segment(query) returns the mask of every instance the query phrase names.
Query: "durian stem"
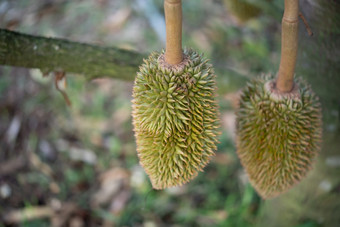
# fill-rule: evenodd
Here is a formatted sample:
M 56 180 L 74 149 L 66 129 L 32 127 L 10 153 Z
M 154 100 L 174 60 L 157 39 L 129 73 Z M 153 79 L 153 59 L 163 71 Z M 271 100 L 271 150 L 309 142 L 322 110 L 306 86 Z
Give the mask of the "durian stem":
M 165 61 L 169 64 L 174 65 L 178 64 L 183 61 L 182 44 L 182 4 L 181 0 L 164 0 L 164 6 L 166 26 L 166 44 Z
M 294 85 L 294 76 L 297 56 L 298 42 L 298 27 L 299 5 L 298 0 L 285 0 L 285 8 L 283 17 L 282 22 L 281 60 L 279 68 L 278 76 L 276 84 L 277 89 L 282 92 L 289 92 L 293 89 Z

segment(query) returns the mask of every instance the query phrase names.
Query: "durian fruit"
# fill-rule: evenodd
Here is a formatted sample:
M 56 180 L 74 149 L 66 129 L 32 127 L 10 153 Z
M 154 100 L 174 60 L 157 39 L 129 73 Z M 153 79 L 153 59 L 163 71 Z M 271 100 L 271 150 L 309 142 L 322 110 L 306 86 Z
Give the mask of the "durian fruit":
M 145 60 L 136 76 L 133 91 L 133 108 L 132 115 L 139 159 L 141 164 L 150 178 L 153 188 L 158 189 L 181 185 L 193 178 L 203 169 L 216 149 L 219 121 L 218 105 L 215 99 L 216 82 L 213 68 L 202 55 L 191 49 L 182 50 L 180 44 L 180 62 L 170 65 L 165 53 L 172 47 L 167 40 L 167 48 L 166 52 L 154 52 Z M 167 29 L 171 24 L 166 23 Z M 178 54 L 174 55 L 178 60 Z
M 238 155 L 249 177 L 251 183 L 260 195 L 264 198 L 269 198 L 274 197 L 287 190 L 302 179 L 310 169 L 317 153 L 320 149 L 321 131 L 321 108 L 318 98 L 307 84 L 301 80 L 295 81 L 294 91 L 287 93 L 277 93 L 275 89 L 275 80 L 273 76 L 267 75 L 255 79 L 245 87 L 240 97 L 239 108 L 237 112 L 237 141 Z
M 133 120 L 139 158 L 142 166 L 150 177 L 153 187 L 159 189 L 183 184 L 193 178 L 206 165 L 216 149 L 217 137 L 219 124 L 218 117 L 218 107 L 215 98 L 215 76 L 211 65 L 196 52 L 189 49 L 184 51 L 184 61 L 175 67 L 168 66 L 164 59 L 164 53 L 154 52 L 144 63 L 137 74 L 133 91 Z
M 321 123 L 321 106 L 317 97 L 306 82 L 294 78 L 297 53 L 298 33 L 298 0 L 285 0 L 285 10 L 282 22 L 282 43 L 281 60 L 277 78 L 270 76 L 262 76 L 251 81 L 244 89 L 240 97 L 236 120 L 237 138 L 237 153 L 249 177 L 251 183 L 263 199 L 274 197 L 284 192 L 303 179 L 311 168 L 314 160 L 320 148 L 322 130 Z

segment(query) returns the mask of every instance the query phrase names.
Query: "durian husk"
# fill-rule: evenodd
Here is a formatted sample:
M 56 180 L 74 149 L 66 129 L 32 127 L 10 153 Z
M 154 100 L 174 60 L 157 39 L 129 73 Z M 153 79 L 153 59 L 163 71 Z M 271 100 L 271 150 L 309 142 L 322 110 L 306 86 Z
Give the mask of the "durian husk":
M 255 79 L 245 87 L 240 97 L 237 113 L 237 153 L 249 177 L 250 182 L 263 199 L 272 198 L 286 191 L 304 178 L 313 165 L 313 162 L 320 148 L 322 130 L 321 117 L 321 106 L 318 98 L 304 81 L 296 79 L 293 91 L 286 93 L 281 93 L 276 90 L 274 76 L 267 75 L 259 77 Z
M 133 109 L 132 114 L 138 154 L 140 163 L 150 178 L 153 188 L 158 189 L 182 185 L 196 176 L 208 162 L 216 149 L 217 139 L 219 132 L 219 113 L 216 98 L 216 86 L 214 70 L 210 64 L 198 53 L 190 49 L 185 49 L 183 53 L 184 58 L 181 64 L 175 65 L 168 65 L 164 59 L 164 52 L 154 52 L 144 62 L 136 76 L 133 91 Z

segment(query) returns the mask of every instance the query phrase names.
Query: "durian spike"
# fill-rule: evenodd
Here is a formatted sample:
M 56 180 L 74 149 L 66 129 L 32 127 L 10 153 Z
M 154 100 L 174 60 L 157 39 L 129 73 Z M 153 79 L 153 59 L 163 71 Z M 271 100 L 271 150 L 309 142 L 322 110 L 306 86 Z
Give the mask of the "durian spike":
M 182 46 L 182 4 L 181 0 L 164 0 L 164 6 L 166 26 L 166 44 L 165 61 L 171 65 L 175 65 L 181 63 L 183 59 Z
M 285 6 L 284 13 L 282 21 L 282 30 L 281 53 L 281 60 L 277 79 L 276 86 L 278 90 L 284 93 L 292 91 L 294 84 L 294 76 L 297 56 L 298 42 L 298 24 L 299 8 L 299 4 L 298 0 L 285 0 Z

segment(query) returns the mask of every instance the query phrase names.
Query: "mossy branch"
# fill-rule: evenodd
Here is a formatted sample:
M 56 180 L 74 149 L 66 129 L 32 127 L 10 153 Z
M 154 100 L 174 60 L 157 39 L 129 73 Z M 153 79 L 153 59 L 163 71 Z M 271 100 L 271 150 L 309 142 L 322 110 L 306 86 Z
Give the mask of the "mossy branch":
M 142 59 L 146 57 L 145 55 L 132 51 L 111 47 L 105 47 L 68 41 L 63 39 L 50 38 L 28 35 L 3 29 L 0 29 L 0 64 L 14 66 L 32 68 L 40 68 L 43 72 L 58 71 L 63 71 L 81 74 L 85 75 L 89 80 L 98 77 L 106 77 L 127 80 L 133 80 L 140 64 L 142 63 Z
M 0 29 L 0 65 L 5 65 L 30 68 L 40 68 L 43 72 L 58 71 L 62 71 L 80 74 L 84 76 L 89 80 L 100 77 L 105 77 L 133 81 L 139 66 L 147 56 L 137 52 L 111 47 L 105 47 L 68 41 L 63 39 L 49 38 L 29 35 L 2 29 Z M 245 85 L 249 78 L 230 69 L 226 68 L 215 68 L 216 74 L 221 76 L 217 77 L 219 85 L 219 93 L 236 91 L 241 87 Z

